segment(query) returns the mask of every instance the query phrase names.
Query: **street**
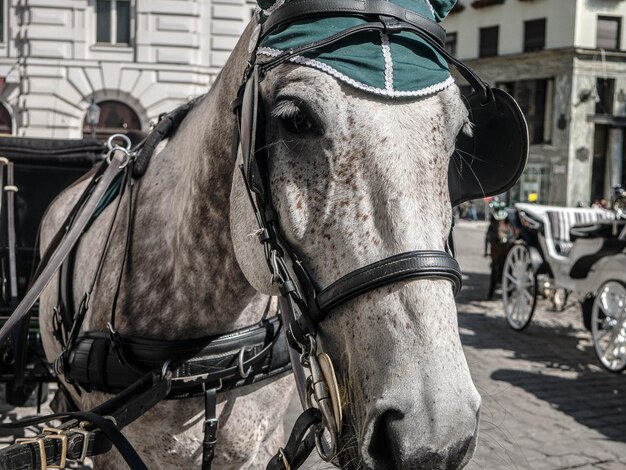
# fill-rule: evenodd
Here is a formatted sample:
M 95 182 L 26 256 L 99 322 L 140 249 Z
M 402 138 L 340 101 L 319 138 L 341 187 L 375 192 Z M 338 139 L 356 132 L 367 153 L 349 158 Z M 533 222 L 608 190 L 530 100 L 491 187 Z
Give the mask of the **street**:
M 540 302 L 529 328 L 521 333 L 511 330 L 505 322 L 500 300 L 484 301 L 488 280 L 488 261 L 482 256 L 485 224 L 463 224 L 457 228 L 458 258 L 464 273 L 464 287 L 458 299 L 460 333 L 472 375 L 483 400 L 478 451 L 469 469 L 494 469 L 509 468 L 532 469 L 626 469 L 626 376 L 603 371 L 595 356 L 590 334 L 582 325 L 580 309 L 576 304 L 562 313 L 550 312 L 548 302 Z
M 474 458 L 466 468 L 470 470 L 527 469 L 537 470 L 580 469 L 622 470 L 626 468 L 626 375 L 614 375 L 602 369 L 594 354 L 590 335 L 582 325 L 579 306 L 575 305 L 561 313 L 549 311 L 550 305 L 545 301 L 539 302 L 531 324 L 524 332 L 518 333 L 509 328 L 502 313 L 501 300 L 486 301 L 489 271 L 489 259 L 482 256 L 486 223 L 462 221 L 455 229 L 458 259 L 464 274 L 464 286 L 458 298 L 459 324 L 461 337 L 474 382 L 483 399 L 478 447 Z M 308 469 L 335 468 L 324 465 L 316 458 L 310 458 Z

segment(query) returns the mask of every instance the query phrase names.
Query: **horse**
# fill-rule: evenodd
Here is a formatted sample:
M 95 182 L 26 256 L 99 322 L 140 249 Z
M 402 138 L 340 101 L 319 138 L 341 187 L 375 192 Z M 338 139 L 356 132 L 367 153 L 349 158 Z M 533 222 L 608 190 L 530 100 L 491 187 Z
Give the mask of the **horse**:
M 451 228 L 451 204 L 448 189 L 448 169 L 457 134 L 468 127 L 468 112 L 454 83 L 430 95 L 394 100 L 362 92 L 317 69 L 295 64 L 283 64 L 270 72 L 260 88 L 264 104 L 273 202 L 280 216 L 282 232 L 309 266 L 316 283 L 324 287 L 347 272 L 402 251 L 445 248 Z M 254 234 L 257 228 L 242 176 L 230 156 L 234 117 L 230 109 L 249 58 L 248 46 L 258 19 L 252 19 L 208 93 L 200 98 L 175 132 L 158 147 L 144 176 L 135 182 L 132 238 L 117 302 L 117 330 L 125 334 L 165 340 L 197 337 L 226 332 L 258 321 L 277 288 L 270 281 L 263 252 Z M 334 362 L 342 396 L 344 417 L 336 462 L 343 468 L 461 468 L 470 460 L 476 445 L 481 399 L 473 383 L 459 338 L 456 307 L 450 281 L 429 279 L 397 283 L 371 291 L 333 311 L 319 327 L 318 342 Z M 273 381 L 219 394 L 219 429 L 215 463 L 219 469 L 261 468 L 284 442 L 282 421 L 295 385 L 291 375 Z M 204 405 L 201 398 L 162 402 L 123 431 L 150 468 L 191 468 L 199 466 Z M 125 248 L 125 223 L 116 223 L 83 329 L 105 332 Z M 74 284 L 77 304 L 93 275 L 114 210 L 110 205 L 86 232 L 77 251 Z M 66 190 L 53 202 L 42 223 L 41 250 L 45 249 L 86 185 L 83 181 Z M 53 361 L 61 351 L 53 332 L 52 309 L 57 305 L 58 280 L 52 281 L 40 301 L 42 340 L 48 360 Z M 68 387 L 75 401 L 85 410 L 105 400 L 108 395 Z M 94 459 L 96 468 L 125 468 L 115 452 Z M 125 220 L 129 193 L 124 193 L 119 220 Z

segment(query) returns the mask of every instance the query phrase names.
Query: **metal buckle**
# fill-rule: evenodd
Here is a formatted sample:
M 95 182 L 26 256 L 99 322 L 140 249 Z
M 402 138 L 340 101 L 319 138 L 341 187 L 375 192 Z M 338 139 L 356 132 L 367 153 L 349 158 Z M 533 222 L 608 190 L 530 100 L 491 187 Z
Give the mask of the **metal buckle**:
M 79 461 L 84 462 L 87 456 L 88 450 L 88 442 L 90 437 L 93 433 L 93 431 L 89 431 L 84 428 L 87 426 L 93 426 L 92 422 L 84 421 L 79 422 L 79 428 L 72 429 L 72 432 L 80 434 L 83 436 L 83 442 L 81 450 L 81 455 Z
M 63 430 L 58 429 L 49 427 L 43 427 L 44 438 L 56 439 L 61 441 L 61 455 L 59 465 L 48 465 L 48 469 L 64 469 L 66 465 L 66 460 L 68 445 L 68 437 Z
M 21 445 L 34 444 L 38 444 L 39 448 L 41 464 L 40 470 L 48 470 L 47 463 L 47 458 L 45 450 L 45 445 L 42 437 L 36 437 L 34 438 L 24 438 L 16 439 L 15 443 Z

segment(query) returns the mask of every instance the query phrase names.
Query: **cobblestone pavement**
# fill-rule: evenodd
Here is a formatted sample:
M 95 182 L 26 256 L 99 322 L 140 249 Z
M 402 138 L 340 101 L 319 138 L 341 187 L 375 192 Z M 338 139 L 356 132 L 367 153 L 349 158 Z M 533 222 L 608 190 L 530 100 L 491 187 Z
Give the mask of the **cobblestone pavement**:
M 488 282 L 488 261 L 481 256 L 486 225 L 465 223 L 456 229 L 459 243 L 459 261 L 464 272 L 465 286 L 458 299 L 460 333 L 473 378 L 483 399 L 478 450 L 468 469 L 602 469 L 626 469 L 626 375 L 615 375 L 603 370 L 595 356 L 590 334 L 582 325 L 580 307 L 576 304 L 562 312 L 550 311 L 551 306 L 545 301 L 539 303 L 531 324 L 523 333 L 515 332 L 505 323 L 500 300 L 485 301 Z
M 485 223 L 460 223 L 456 230 L 458 257 L 464 273 L 464 287 L 458 299 L 460 332 L 473 378 L 483 399 L 479 441 L 476 455 L 467 468 L 471 470 L 525 469 L 540 470 L 574 469 L 589 470 L 607 470 L 626 469 L 626 374 L 614 375 L 602 370 L 594 355 L 589 333 L 582 327 L 579 308 L 574 306 L 561 313 L 551 312 L 547 303 L 540 302 L 530 327 L 522 333 L 514 332 L 505 324 L 500 300 L 485 301 L 488 279 L 488 260 L 482 257 Z M 0 404 L 2 416 L 32 414 L 34 409 L 10 409 Z M 299 410 L 299 405 L 294 401 L 285 423 L 287 433 Z M 329 467 L 313 456 L 305 468 L 321 470 Z M 0 445 L 13 439 L 0 431 Z

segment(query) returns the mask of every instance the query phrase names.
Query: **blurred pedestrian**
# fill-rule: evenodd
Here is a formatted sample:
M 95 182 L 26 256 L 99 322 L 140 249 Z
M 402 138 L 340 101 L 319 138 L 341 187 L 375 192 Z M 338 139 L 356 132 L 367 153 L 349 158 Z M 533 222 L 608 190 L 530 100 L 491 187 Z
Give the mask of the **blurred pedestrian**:
M 469 219 L 474 221 L 478 220 L 477 213 L 474 201 L 469 201 L 468 216 Z

